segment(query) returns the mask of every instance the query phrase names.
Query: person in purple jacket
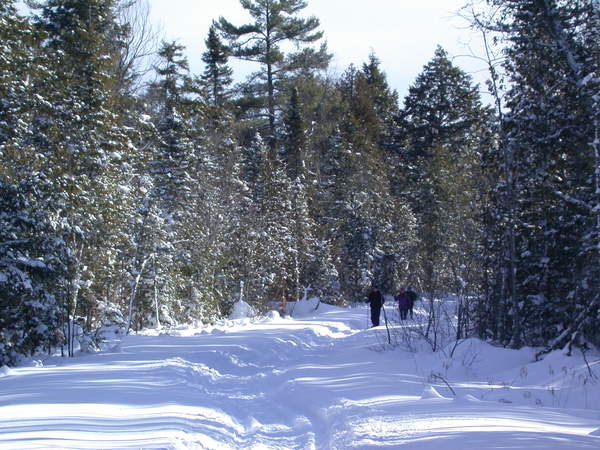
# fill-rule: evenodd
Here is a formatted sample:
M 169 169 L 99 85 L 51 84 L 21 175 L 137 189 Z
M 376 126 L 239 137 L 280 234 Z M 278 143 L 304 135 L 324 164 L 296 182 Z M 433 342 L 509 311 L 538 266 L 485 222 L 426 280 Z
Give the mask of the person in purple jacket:
M 394 299 L 398 302 L 398 306 L 401 320 L 406 320 L 410 306 L 411 300 L 404 288 L 400 288 L 399 292 Z

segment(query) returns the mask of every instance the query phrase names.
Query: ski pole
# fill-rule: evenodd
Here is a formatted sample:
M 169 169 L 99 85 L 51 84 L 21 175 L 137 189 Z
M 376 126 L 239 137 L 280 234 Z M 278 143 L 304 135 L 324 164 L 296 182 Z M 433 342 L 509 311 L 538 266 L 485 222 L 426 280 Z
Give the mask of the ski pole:
M 388 341 L 391 346 L 391 338 L 389 329 L 388 324 L 386 312 L 385 307 L 383 304 L 382 307 L 384 315 L 384 320 L 386 327 L 388 337 Z

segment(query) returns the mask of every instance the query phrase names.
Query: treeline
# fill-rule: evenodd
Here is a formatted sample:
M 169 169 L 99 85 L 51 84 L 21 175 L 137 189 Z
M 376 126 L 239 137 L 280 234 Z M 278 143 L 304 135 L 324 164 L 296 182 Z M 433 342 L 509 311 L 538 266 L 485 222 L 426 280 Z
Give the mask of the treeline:
M 73 355 L 77 341 L 93 345 L 103 327 L 111 324 L 128 329 L 195 321 L 209 322 L 226 315 L 239 298 L 260 309 L 272 308 L 275 302 L 310 295 L 338 305 L 361 300 L 373 281 L 389 294 L 399 285 L 411 284 L 432 298 L 449 291 L 459 294 L 459 338 L 475 334 L 503 345 L 556 347 L 598 345 L 600 202 L 598 133 L 598 5 L 592 1 L 489 1 L 484 11 L 500 14 L 474 14 L 473 23 L 485 33 L 494 33 L 505 46 L 503 72 L 490 61 L 490 86 L 497 108 L 483 105 L 477 87 L 440 46 L 400 104 L 375 55 L 335 77 L 327 73 L 330 56 L 316 17 L 302 17 L 302 0 L 252 0 L 241 2 L 253 20 L 240 26 L 220 17 L 207 32 L 203 74 L 190 74 L 183 46 L 165 41 L 154 51 L 142 0 L 48 0 L 32 2 L 32 15 L 18 15 L 14 0 L 0 1 L 0 365 L 14 363 L 19 356 L 59 347 Z M 257 69 L 244 83 L 232 84 L 231 58 L 253 61 Z M 150 75 L 143 67 L 150 54 L 157 55 Z M 435 321 L 436 302 L 429 302 L 430 321 Z

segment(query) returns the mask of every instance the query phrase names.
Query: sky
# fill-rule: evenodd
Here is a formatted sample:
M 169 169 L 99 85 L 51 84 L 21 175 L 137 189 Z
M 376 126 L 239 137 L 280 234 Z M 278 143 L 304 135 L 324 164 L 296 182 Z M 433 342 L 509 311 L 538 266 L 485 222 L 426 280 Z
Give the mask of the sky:
M 308 7 L 301 12 L 300 17 L 316 16 L 320 21 L 329 50 L 334 56 L 330 69 L 334 74 L 340 74 L 352 63 L 360 67 L 372 51 L 379 58 L 390 85 L 403 98 L 425 64 L 432 58 L 437 45 L 443 46 L 453 59 L 454 63 L 473 76 L 483 91 L 486 74 L 481 63 L 468 54 L 482 55 L 480 37 L 468 29 L 468 23 L 456 14 L 467 0 L 308 0 Z M 212 20 L 222 16 L 236 25 L 250 23 L 251 17 L 241 6 L 238 0 L 149 0 L 153 22 L 161 28 L 166 40 L 176 40 L 187 48 L 187 54 L 192 72 L 199 74 L 203 69 L 201 55 L 205 49 L 204 42 Z M 248 64 L 231 61 L 237 81 L 241 81 L 251 70 Z
M 340 308 L 308 299 L 295 304 L 293 317 L 282 317 L 275 311 L 252 319 L 242 312 L 249 308 L 234 308 L 237 317 L 202 326 L 148 329 L 122 337 L 106 328 L 104 350 L 96 353 L 78 353 L 74 358 L 47 357 L 13 368 L 0 367 L 0 450 L 63 448 L 82 449 L 143 448 L 181 450 L 350 449 L 475 450 L 490 449 L 565 450 L 600 448 L 599 382 L 600 360 L 590 351 L 588 364 L 578 351 L 569 357 L 559 350 L 538 361 L 534 360 L 536 349 L 528 347 L 518 350 L 496 347 L 475 339 L 465 339 L 454 348 L 452 326 L 444 321 L 436 331 L 437 352 L 420 336 L 427 324 L 426 298 L 416 304 L 415 318 L 399 323 L 397 308 L 391 300 L 384 305 L 393 347 L 388 344 L 385 325 L 369 329 L 369 311 L 366 303 L 353 308 Z M 455 317 L 452 309 L 439 318 Z

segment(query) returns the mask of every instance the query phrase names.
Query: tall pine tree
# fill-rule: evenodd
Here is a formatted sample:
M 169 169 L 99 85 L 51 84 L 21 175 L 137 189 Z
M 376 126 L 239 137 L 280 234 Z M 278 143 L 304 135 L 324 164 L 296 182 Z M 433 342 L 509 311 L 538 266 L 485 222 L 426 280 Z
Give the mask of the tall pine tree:
M 326 68 L 330 59 L 324 44 L 317 50 L 311 49 L 308 45 L 321 39 L 323 33 L 317 30 L 320 21 L 315 17 L 304 19 L 297 17 L 299 12 L 307 6 L 305 0 L 240 0 L 241 6 L 250 13 L 254 21 L 245 25 L 235 26 L 221 16 L 218 22 L 218 27 L 228 42 L 234 57 L 260 64 L 260 70 L 253 76 L 252 91 L 253 97 L 259 100 L 255 105 L 265 112 L 269 130 L 268 141 L 270 149 L 274 150 L 277 137 L 276 125 L 278 108 L 281 104 L 279 86 L 286 75 L 300 66 L 314 70 Z M 284 54 L 281 45 L 288 41 L 305 47 L 295 53 Z

